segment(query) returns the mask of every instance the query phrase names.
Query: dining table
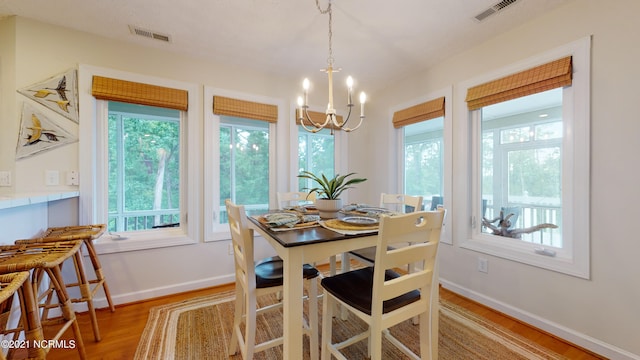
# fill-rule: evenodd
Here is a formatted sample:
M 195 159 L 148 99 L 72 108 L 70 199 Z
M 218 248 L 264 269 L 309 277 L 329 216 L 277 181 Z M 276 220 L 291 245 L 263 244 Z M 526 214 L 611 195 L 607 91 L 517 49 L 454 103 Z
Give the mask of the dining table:
M 283 306 L 283 351 L 284 359 L 297 360 L 303 359 L 303 338 L 301 329 L 303 328 L 303 264 L 312 263 L 323 261 L 332 256 L 358 249 L 376 246 L 378 235 L 376 230 L 365 232 L 338 232 L 319 224 L 284 230 L 271 228 L 264 221 L 260 221 L 260 215 L 248 216 L 250 229 L 254 230 L 266 240 L 283 260 L 283 294 L 282 298 Z M 431 350 L 432 358 L 437 358 L 438 331 L 438 316 L 432 316 L 431 333 L 433 346 Z M 434 281 L 431 301 L 434 314 L 438 315 L 438 282 Z M 342 262 L 341 267 L 343 271 L 349 271 L 349 264 Z

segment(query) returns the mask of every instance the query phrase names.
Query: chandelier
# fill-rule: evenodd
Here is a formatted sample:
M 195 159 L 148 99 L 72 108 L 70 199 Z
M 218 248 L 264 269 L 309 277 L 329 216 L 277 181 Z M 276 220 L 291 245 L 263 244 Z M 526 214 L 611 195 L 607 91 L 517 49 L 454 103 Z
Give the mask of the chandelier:
M 364 104 L 366 100 L 366 94 L 362 91 L 359 96 L 360 104 L 360 118 L 358 124 L 352 128 L 346 126 L 351 116 L 352 110 L 354 106 L 352 99 L 353 87 L 353 79 L 350 75 L 347 79 L 347 100 L 348 113 L 345 121 L 339 121 L 334 107 L 333 96 L 333 73 L 341 71 L 340 67 L 335 70 L 332 49 L 332 0 L 328 0 L 328 5 L 326 9 L 322 10 L 319 4 L 319 0 L 315 0 L 317 8 L 321 14 L 328 14 L 329 18 L 329 29 L 328 34 L 329 42 L 327 64 L 327 68 L 320 70 L 328 74 L 328 88 L 329 90 L 328 103 L 326 111 L 326 117 L 324 123 L 317 123 L 309 116 L 308 109 L 308 92 L 310 85 L 309 79 L 305 78 L 303 82 L 304 95 L 297 99 L 299 110 L 298 114 L 300 123 L 306 131 L 315 133 L 325 128 L 330 128 L 333 135 L 333 129 L 341 129 L 347 132 L 353 131 L 359 128 L 364 118 Z

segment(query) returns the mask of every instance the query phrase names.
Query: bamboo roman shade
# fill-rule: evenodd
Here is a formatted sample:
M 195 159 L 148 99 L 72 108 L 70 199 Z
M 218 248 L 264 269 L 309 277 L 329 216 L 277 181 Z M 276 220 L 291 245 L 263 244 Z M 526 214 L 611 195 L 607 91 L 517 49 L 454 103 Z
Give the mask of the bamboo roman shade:
M 184 90 L 134 82 L 98 76 L 93 76 L 92 94 L 96 99 L 115 101 L 174 109 L 188 111 L 188 92 Z
M 318 124 L 323 124 L 326 120 L 327 115 L 325 113 L 313 111 L 307 111 L 308 114 L 310 119 L 314 122 Z M 296 124 L 301 126 L 299 109 L 297 109 L 296 112 Z M 336 115 L 337 121 L 342 124 L 344 118 L 340 115 Z M 305 118 L 305 126 L 309 127 L 310 125 L 312 126 L 314 125 L 310 124 L 309 123 Z M 338 128 L 334 128 L 334 130 L 343 130 Z M 330 129 L 330 126 L 326 127 Z
M 276 105 L 266 104 L 256 102 L 241 100 L 219 96 L 214 96 L 213 101 L 213 114 L 222 115 L 266 121 L 272 123 L 277 122 L 278 114 L 278 109 Z
M 468 105 L 469 110 L 475 110 L 482 107 L 549 90 L 560 87 L 569 86 L 572 82 L 572 57 L 568 56 L 533 68 L 473 87 L 468 89 L 466 100 Z
M 412 106 L 402 110 L 396 111 L 393 116 L 393 124 L 395 128 L 398 128 L 412 124 L 444 116 L 445 112 L 445 97 L 441 97 L 436 99 Z

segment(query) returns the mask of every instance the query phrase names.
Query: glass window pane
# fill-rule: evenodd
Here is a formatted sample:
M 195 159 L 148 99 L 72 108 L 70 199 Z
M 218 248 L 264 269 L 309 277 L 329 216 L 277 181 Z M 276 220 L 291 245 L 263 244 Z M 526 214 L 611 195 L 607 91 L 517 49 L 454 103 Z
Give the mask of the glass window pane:
M 438 118 L 409 125 L 404 127 L 404 177 L 405 181 L 404 190 L 407 195 L 423 196 L 426 210 L 434 208 L 438 203 L 442 203 L 444 167 L 443 133 L 444 127 L 444 117 Z
M 157 226 L 179 223 L 180 190 L 180 111 L 144 106 L 109 102 L 108 133 L 109 144 L 108 201 L 110 231 L 123 231 L 146 230 Z
M 333 177 L 335 170 L 335 149 L 334 136 L 330 134 L 330 130 L 324 129 L 316 133 L 309 133 L 301 126 L 299 126 L 298 133 L 298 163 L 299 169 L 298 173 L 302 171 L 309 171 L 315 174 L 323 174 L 329 177 Z M 314 187 L 310 179 L 298 179 L 299 190 Z
M 484 232 L 541 244 L 562 247 L 562 234 L 561 203 L 562 195 L 562 121 L 561 117 L 562 97 L 561 89 L 558 89 L 489 106 L 482 109 L 482 145 L 481 154 L 483 215 L 485 219 L 482 231 Z M 555 224 L 558 228 L 546 228 L 547 224 Z
M 244 205 L 246 210 L 250 214 L 263 212 L 268 210 L 269 196 L 269 127 L 267 122 L 225 116 L 221 116 L 220 137 L 220 203 L 221 213 L 220 224 L 228 223 L 224 203 L 225 199 L 230 199 L 235 203 Z

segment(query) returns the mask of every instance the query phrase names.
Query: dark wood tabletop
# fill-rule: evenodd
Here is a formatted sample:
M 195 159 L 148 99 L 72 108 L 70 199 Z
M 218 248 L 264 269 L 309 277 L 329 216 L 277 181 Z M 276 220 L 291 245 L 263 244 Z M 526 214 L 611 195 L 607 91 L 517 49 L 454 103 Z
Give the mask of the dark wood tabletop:
M 267 233 L 274 239 L 284 247 L 289 247 L 307 245 L 313 243 L 317 243 L 350 239 L 356 237 L 361 237 L 373 235 L 377 233 L 372 233 L 353 235 L 344 235 L 334 231 L 325 228 L 321 226 L 310 227 L 284 231 L 273 231 L 267 226 L 263 224 L 257 219 L 251 216 L 248 216 L 248 220 Z

